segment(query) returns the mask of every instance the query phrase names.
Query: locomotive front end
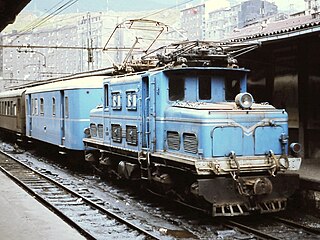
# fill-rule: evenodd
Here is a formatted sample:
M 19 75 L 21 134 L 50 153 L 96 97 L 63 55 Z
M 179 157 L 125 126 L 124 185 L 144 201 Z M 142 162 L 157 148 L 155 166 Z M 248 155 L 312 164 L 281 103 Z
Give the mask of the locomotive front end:
M 210 144 L 209 148 L 212 152 L 212 156 L 196 162 L 196 170 L 199 175 L 210 175 L 223 176 L 230 175 L 232 178 L 224 178 L 204 179 L 198 180 L 198 185 L 197 194 L 204 197 L 207 201 L 212 202 L 214 207 L 213 211 L 215 215 L 230 215 L 245 214 L 252 211 L 265 212 L 275 212 L 285 209 L 287 200 L 295 191 L 299 185 L 299 179 L 297 174 L 287 173 L 299 169 L 301 162 L 301 158 L 296 156 L 290 156 L 287 151 L 288 147 L 288 136 L 287 115 L 284 110 L 277 110 L 269 105 L 253 104 L 249 107 L 242 107 L 236 100 L 232 110 L 228 110 L 223 114 L 208 110 L 208 115 L 214 115 L 221 119 L 217 121 L 211 126 L 210 137 Z M 218 201 L 217 196 L 222 196 Z M 219 184 L 215 184 L 218 180 Z
M 299 186 L 299 175 L 292 172 L 299 169 L 301 162 L 299 155 L 300 145 L 296 143 L 290 144 L 296 148 L 294 155 L 290 155 L 288 151 L 289 144 L 288 129 L 288 116 L 285 110 L 276 108 L 266 103 L 259 104 L 254 102 L 252 95 L 246 92 L 246 72 L 239 69 L 216 69 L 209 71 L 204 71 L 197 78 L 194 74 L 199 74 L 199 70 L 176 74 L 172 74 L 168 79 L 176 82 L 175 89 L 181 85 L 185 92 L 184 97 L 172 103 L 165 113 L 166 125 L 166 147 L 165 152 L 168 157 L 175 154 L 174 161 L 179 162 L 185 161 L 194 164 L 196 179 L 190 186 L 190 194 L 199 199 L 203 199 L 212 205 L 212 216 L 224 216 L 245 215 L 254 212 L 264 213 L 281 211 L 286 208 L 288 198 L 292 195 Z M 206 100 L 201 100 L 201 81 L 208 81 L 207 86 L 212 90 L 207 90 L 208 96 Z M 192 81 L 196 82 L 196 88 L 192 88 Z M 185 83 L 176 83 L 178 78 Z M 206 74 L 210 80 L 204 80 Z M 193 95 L 198 101 L 192 101 Z M 229 100 L 232 96 L 234 100 Z M 213 97 L 217 101 L 212 101 Z

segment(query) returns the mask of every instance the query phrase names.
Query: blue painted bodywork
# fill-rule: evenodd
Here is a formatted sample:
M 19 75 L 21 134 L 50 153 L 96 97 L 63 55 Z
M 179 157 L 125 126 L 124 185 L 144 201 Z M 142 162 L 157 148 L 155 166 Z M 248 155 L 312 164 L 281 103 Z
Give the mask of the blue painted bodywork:
M 265 155 L 271 151 L 275 154 L 282 154 L 280 139 L 281 134 L 288 134 L 287 113 L 283 110 L 278 110 L 270 106 L 256 104 L 250 109 L 240 109 L 236 107 L 234 100 L 226 99 L 227 94 L 226 89 L 227 81 L 235 80 L 239 81 L 239 92 L 246 92 L 247 76 L 249 70 L 217 67 L 188 67 L 176 69 L 156 70 L 134 75 L 109 78 L 103 85 L 109 89 L 104 93 L 107 100 L 102 109 L 92 109 L 90 116 L 90 122 L 95 125 L 103 126 L 103 136 L 92 136 L 91 139 L 99 146 L 107 146 L 134 152 L 147 151 L 153 154 L 159 153 L 165 158 L 166 154 L 173 154 L 195 160 L 200 159 L 210 159 L 227 156 L 233 151 L 238 156 L 257 156 Z M 175 81 L 175 79 L 184 79 L 184 100 L 170 101 L 169 81 Z M 211 97 L 200 99 L 199 80 L 205 77 L 211 79 Z M 133 90 L 137 95 L 137 106 L 135 110 L 127 108 L 127 98 L 126 93 Z M 126 130 L 130 126 L 137 126 L 137 145 L 129 144 Z M 112 124 L 121 127 L 121 141 L 115 141 L 112 136 Z M 178 133 L 176 147 L 168 146 L 168 132 Z M 120 97 L 121 106 L 112 107 L 116 92 Z M 191 136 L 193 146 L 184 145 L 184 136 Z
M 91 109 L 102 103 L 102 79 L 101 81 L 101 86 L 95 88 L 79 87 L 71 88 L 63 90 L 59 89 L 32 91 L 26 94 L 27 111 L 26 116 L 26 135 L 31 138 L 52 144 L 64 148 L 71 150 L 84 150 L 85 148 L 82 139 L 85 137 L 84 130 L 89 124 L 89 113 Z M 36 113 L 33 105 L 35 104 L 34 99 L 37 99 L 37 104 L 38 112 Z M 42 109 L 40 99 L 43 99 L 43 112 Z M 54 100 L 56 104 L 52 104 Z

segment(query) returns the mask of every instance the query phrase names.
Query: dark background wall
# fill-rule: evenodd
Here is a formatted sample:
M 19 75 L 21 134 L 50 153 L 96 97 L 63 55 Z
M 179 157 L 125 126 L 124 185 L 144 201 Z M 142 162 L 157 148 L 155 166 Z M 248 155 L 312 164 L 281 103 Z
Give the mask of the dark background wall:
M 303 145 L 305 157 L 312 158 L 320 158 L 320 56 L 320 34 L 316 32 L 291 38 L 286 38 L 282 40 L 264 42 L 261 47 L 239 58 L 239 65 L 251 69 L 250 78 L 248 88 L 255 98 L 256 102 L 268 102 L 279 108 L 285 108 L 289 115 L 289 132 L 290 142 L 297 141 Z

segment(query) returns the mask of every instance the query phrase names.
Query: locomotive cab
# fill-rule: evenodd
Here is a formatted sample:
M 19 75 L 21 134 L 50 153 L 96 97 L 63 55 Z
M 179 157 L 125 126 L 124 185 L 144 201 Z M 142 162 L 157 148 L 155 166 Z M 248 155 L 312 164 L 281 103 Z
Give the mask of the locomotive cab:
M 196 195 L 201 196 L 210 202 L 216 202 L 216 195 L 228 195 L 223 201 L 216 203 L 214 209 L 215 215 L 235 215 L 252 210 L 257 210 L 263 212 L 278 211 L 285 208 L 287 197 L 292 194 L 298 186 L 298 180 L 297 175 L 281 175 L 288 170 L 298 170 L 301 163 L 301 158 L 288 155 L 288 116 L 284 109 L 276 109 L 267 103 L 259 104 L 254 102 L 252 95 L 246 92 L 246 79 L 248 71 L 244 69 L 222 68 L 208 68 L 199 69 L 194 68 L 170 70 L 166 74 L 168 81 L 167 105 L 163 116 L 164 132 L 164 148 L 162 154 L 176 162 L 188 162 L 194 164 L 196 173 L 200 176 L 228 176 L 232 178 L 199 180 L 194 185 Z M 238 194 L 233 195 L 225 192 L 225 187 L 232 185 L 229 181 L 233 181 L 235 190 Z M 248 199 L 244 201 L 245 197 L 258 199 L 255 206 L 249 206 Z M 293 187 L 288 187 L 290 182 L 294 182 Z M 234 205 L 233 202 L 244 203 Z M 256 176 L 252 177 L 253 172 Z M 211 185 L 212 189 L 208 191 Z

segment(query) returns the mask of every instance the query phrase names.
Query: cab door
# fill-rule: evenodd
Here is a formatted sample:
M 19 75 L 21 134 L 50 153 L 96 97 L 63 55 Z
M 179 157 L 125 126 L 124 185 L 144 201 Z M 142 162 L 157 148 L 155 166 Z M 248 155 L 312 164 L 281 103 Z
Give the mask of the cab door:
M 142 109 L 141 107 L 142 115 L 142 149 L 147 150 L 149 150 L 150 146 L 150 138 L 149 133 L 150 135 L 149 127 L 150 129 L 150 121 L 149 114 L 150 110 L 149 109 L 150 105 L 150 101 L 149 82 L 149 77 L 147 76 L 142 78 Z
M 156 84 L 155 79 L 153 79 L 148 76 L 144 76 L 142 79 L 142 149 L 152 153 L 153 152 L 154 152 L 156 148 L 155 143 L 156 145 L 156 132 L 155 130 L 156 126 L 155 119 L 156 115 L 155 96 L 155 92 Z

